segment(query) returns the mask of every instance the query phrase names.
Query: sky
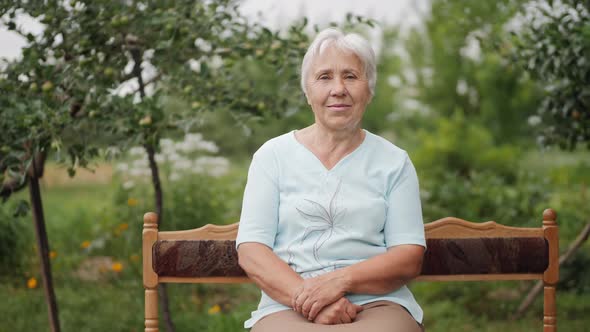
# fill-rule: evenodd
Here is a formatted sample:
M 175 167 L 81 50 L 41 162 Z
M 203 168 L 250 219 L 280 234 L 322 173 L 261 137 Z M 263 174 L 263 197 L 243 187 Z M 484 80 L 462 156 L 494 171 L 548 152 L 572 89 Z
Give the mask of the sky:
M 241 6 L 242 13 L 253 21 L 257 21 L 272 28 L 285 28 L 292 22 L 304 16 L 308 18 L 310 27 L 317 23 L 321 28 L 331 21 L 342 22 L 348 12 L 376 20 L 379 24 L 399 24 L 403 26 L 415 25 L 419 23 L 419 13 L 426 11 L 428 0 L 395 0 L 391 1 L 383 0 L 293 0 L 286 1 L 279 0 L 244 0 Z M 25 42 L 21 37 L 0 26 L 0 58 L 13 58 L 18 56 Z M 41 26 L 32 19 L 23 19 L 20 23 L 24 28 L 34 33 L 41 31 Z M 375 29 L 374 36 L 379 35 L 379 29 Z

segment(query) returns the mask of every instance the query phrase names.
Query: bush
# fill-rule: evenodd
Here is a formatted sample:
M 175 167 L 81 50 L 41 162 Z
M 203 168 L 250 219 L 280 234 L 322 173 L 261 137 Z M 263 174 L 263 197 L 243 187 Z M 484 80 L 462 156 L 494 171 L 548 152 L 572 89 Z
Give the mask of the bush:
M 14 212 L 18 203 L 16 201 L 0 204 L 0 278 L 21 277 L 28 269 L 31 263 L 31 259 L 35 254 L 33 238 L 30 229 L 26 223 L 31 221 L 25 216 L 15 216 Z
M 201 174 L 188 174 L 177 180 L 163 182 L 164 214 L 160 230 L 182 230 L 200 227 L 206 224 L 225 224 L 237 221 L 239 208 L 235 205 L 238 201 L 235 196 L 243 190 L 243 182 L 230 175 L 219 177 L 212 177 Z M 115 258 L 122 262 L 131 261 L 130 264 L 138 267 L 135 272 L 139 273 L 139 258 L 141 254 L 141 230 L 143 226 L 143 213 L 154 210 L 153 190 L 150 183 L 143 183 L 127 189 L 120 184 L 113 197 L 113 207 L 111 213 L 112 217 L 102 219 L 94 230 L 95 234 L 94 238 L 88 245 L 93 255 L 102 255 L 111 256 L 115 253 Z
M 544 190 L 547 181 L 527 170 L 519 168 L 519 149 L 511 146 L 503 146 L 495 143 L 489 130 L 485 127 L 470 122 L 458 112 L 451 118 L 438 118 L 433 131 L 420 131 L 417 136 L 420 143 L 412 156 L 420 178 L 423 207 L 425 220 L 432 221 L 445 216 L 455 216 L 473 221 L 495 220 L 501 223 L 519 225 L 537 225 L 541 216 L 539 206 L 549 198 Z

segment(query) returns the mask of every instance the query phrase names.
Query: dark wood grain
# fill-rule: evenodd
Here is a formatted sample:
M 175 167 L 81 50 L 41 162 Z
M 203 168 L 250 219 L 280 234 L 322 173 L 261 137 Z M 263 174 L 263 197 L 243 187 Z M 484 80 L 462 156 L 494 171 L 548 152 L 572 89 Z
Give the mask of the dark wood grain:
M 525 238 L 477 238 L 447 239 L 428 239 L 421 275 L 494 274 L 543 273 L 548 267 L 548 245 L 544 238 L 523 237 Z M 153 247 L 153 268 L 157 275 L 164 277 L 239 277 L 246 276 L 245 272 L 239 267 L 235 241 L 223 240 L 183 240 L 173 241 L 157 241 Z

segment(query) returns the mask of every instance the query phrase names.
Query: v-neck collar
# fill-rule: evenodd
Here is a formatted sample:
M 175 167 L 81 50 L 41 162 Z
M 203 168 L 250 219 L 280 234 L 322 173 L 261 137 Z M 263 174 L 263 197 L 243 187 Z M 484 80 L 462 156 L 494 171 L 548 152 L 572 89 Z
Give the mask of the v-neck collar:
M 304 150 L 319 164 L 323 171 L 330 173 L 337 169 L 340 165 L 344 163 L 344 161 L 350 158 L 354 155 L 360 150 L 361 150 L 366 143 L 368 139 L 368 135 L 370 134 L 367 130 L 363 129 L 365 135 L 362 142 L 355 149 L 349 153 L 343 156 L 332 168 L 328 169 L 321 161 L 319 157 L 306 146 L 302 143 L 298 141 L 295 135 L 296 130 L 291 131 L 291 137 L 295 144 Z

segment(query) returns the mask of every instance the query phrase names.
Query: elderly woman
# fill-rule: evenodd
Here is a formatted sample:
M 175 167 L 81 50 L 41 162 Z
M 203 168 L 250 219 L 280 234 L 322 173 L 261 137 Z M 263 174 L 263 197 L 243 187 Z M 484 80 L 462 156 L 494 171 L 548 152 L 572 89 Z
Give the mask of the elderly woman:
M 278 331 L 358 331 L 369 332 L 390 331 L 409 332 L 420 331 L 423 312 L 405 285 L 420 273 L 425 242 L 417 175 L 407 153 L 384 139 L 361 128 L 361 120 L 373 95 L 376 81 L 376 64 L 374 52 L 367 41 L 358 35 L 327 29 L 318 34 L 303 58 L 301 73 L 301 86 L 316 120 L 311 126 L 270 139 L 255 153 L 249 170 L 237 240 L 239 264 L 262 290 L 261 304 L 244 326 L 255 332 Z

